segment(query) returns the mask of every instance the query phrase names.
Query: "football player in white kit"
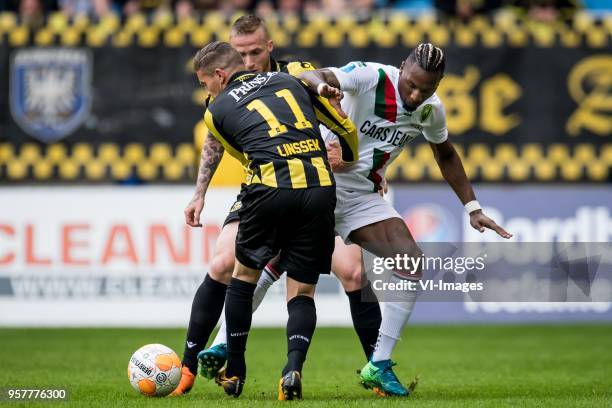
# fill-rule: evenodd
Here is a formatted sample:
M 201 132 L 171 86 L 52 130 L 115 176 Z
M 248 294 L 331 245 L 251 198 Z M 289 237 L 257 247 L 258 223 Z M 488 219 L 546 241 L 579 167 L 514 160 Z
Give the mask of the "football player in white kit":
M 399 213 L 379 194 L 384 188 L 384 176 L 386 168 L 399 154 L 406 143 L 422 135 L 429 142 L 441 172 L 469 213 L 471 226 L 483 233 L 487 227 L 506 239 L 512 236 L 483 213 L 465 173 L 460 159 L 448 138 L 444 108 L 435 92 L 444 72 L 445 62 L 442 50 L 428 43 L 418 45 L 399 68 L 371 62 L 352 62 L 341 68 L 329 68 L 301 73 L 302 80 L 314 91 L 328 93 L 332 87 L 343 91 L 341 107 L 358 128 L 359 144 L 359 162 L 348 166 L 338 162 L 339 153 L 333 147 L 341 148 L 331 135 L 322 132 L 328 146 L 328 154 L 337 184 L 336 230 L 346 245 L 337 239 L 335 250 L 344 255 L 339 257 L 334 253 L 332 269 L 336 272 L 357 270 L 364 275 L 361 247 L 380 257 L 410 256 L 419 258 L 422 253 Z M 375 349 L 369 361 L 360 373 L 362 384 L 382 396 L 408 396 L 410 391 L 401 384 L 392 369 L 391 354 L 412 311 L 416 298 L 416 292 L 405 291 L 397 294 L 393 301 L 383 303 L 382 320 Z M 421 271 L 395 270 L 392 279 L 398 284 L 404 279 L 419 280 Z M 334 263 L 342 262 L 342 268 L 334 269 Z M 258 286 L 257 291 L 266 290 L 268 286 Z M 225 341 L 222 334 L 214 343 Z
M 378 194 L 387 167 L 399 154 L 406 143 L 422 135 L 429 142 L 440 171 L 469 213 L 471 226 L 483 233 L 487 227 L 507 239 L 512 236 L 483 213 L 464 170 L 460 159 L 448 137 L 444 107 L 435 92 L 444 73 L 445 61 L 443 51 L 429 43 L 418 45 L 399 68 L 376 63 L 352 62 L 341 68 L 330 68 L 302 74 L 302 79 L 311 89 L 323 92 L 329 87 L 339 88 L 345 94 L 340 105 L 359 130 L 359 162 L 334 173 L 337 183 L 336 230 L 347 243 L 352 242 L 380 257 L 394 258 L 397 254 L 420 258 L 422 253 L 403 220 L 394 208 Z M 393 301 L 383 303 L 382 322 L 376 347 L 370 360 L 360 372 L 361 383 L 381 395 L 407 396 L 409 392 L 399 381 L 392 370 L 391 354 L 412 311 L 416 298 L 416 291 L 407 290 L 397 294 Z M 421 278 L 421 270 L 408 271 L 395 269 L 391 279 L 400 284 L 402 279 L 417 280 Z

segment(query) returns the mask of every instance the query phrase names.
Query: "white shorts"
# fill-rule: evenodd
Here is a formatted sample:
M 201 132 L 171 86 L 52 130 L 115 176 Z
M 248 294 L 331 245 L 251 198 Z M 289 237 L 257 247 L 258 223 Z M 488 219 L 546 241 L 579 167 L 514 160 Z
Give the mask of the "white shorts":
M 371 193 L 360 191 L 351 191 L 343 190 L 337 187 L 336 191 L 337 201 L 335 211 L 335 228 L 337 233 L 341 236 L 345 243 L 352 244 L 348 237 L 351 232 L 359 228 L 381 221 L 392 218 L 402 218 L 392 205 L 377 193 Z

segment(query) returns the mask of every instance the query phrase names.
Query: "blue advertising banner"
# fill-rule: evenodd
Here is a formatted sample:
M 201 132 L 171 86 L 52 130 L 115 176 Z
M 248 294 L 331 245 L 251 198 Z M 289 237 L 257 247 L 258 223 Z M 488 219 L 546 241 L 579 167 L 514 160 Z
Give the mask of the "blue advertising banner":
M 608 248 L 612 234 L 612 220 L 611 216 L 612 190 L 604 186 L 582 186 L 578 187 L 530 185 L 524 186 L 478 185 L 475 193 L 487 214 L 514 235 L 512 242 L 556 242 L 609 243 L 603 248 Z M 612 320 L 612 303 L 608 301 L 566 302 L 537 301 L 497 302 L 474 302 L 467 296 L 464 302 L 444 302 L 418 301 L 412 318 L 412 322 L 568 321 Z M 393 191 L 394 206 L 403 217 L 418 242 L 501 242 L 491 231 L 481 234 L 469 226 L 469 218 L 452 190 L 446 186 L 417 185 L 398 188 Z M 509 290 L 529 290 L 523 275 L 506 281 Z M 526 262 L 536 255 L 527 251 L 522 255 Z M 610 288 L 606 285 L 604 295 L 606 300 L 610 300 Z M 543 245 L 531 244 L 525 248 L 539 248 Z M 609 260 L 611 254 L 607 253 L 602 257 Z
M 612 237 L 612 189 L 605 185 L 595 186 L 564 186 L 524 185 L 520 186 L 502 185 L 477 185 L 475 189 L 476 195 L 485 212 L 499 224 L 512 233 L 515 240 L 526 242 L 552 242 L 556 240 L 563 242 L 608 242 Z M 497 240 L 493 233 L 488 232 L 483 235 L 469 227 L 468 217 L 459 201 L 451 189 L 445 185 L 421 185 L 404 186 L 394 189 L 394 206 L 403 216 L 411 231 L 417 240 L 426 242 L 493 241 Z

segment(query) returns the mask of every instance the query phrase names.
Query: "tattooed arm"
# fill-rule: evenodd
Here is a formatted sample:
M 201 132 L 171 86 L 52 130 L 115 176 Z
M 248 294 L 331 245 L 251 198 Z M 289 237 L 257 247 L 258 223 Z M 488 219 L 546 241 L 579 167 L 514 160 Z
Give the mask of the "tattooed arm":
M 190 202 L 184 212 L 186 223 L 193 227 L 201 227 L 200 217 L 204 204 L 204 198 L 210 182 L 220 162 L 224 152 L 223 145 L 209 132 L 202 149 L 195 194 Z
M 199 197 L 203 198 L 206 192 L 210 182 L 220 162 L 224 152 L 224 149 L 221 143 L 209 132 L 202 149 L 195 194 L 194 199 Z

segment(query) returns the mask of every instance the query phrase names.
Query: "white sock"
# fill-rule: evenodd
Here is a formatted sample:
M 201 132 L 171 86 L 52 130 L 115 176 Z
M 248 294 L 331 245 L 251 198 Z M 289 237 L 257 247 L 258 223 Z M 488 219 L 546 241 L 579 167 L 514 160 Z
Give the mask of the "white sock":
M 400 336 L 403 328 L 407 323 L 414 307 L 418 292 L 406 290 L 393 295 L 402 298 L 402 301 L 390 302 L 383 302 L 382 319 L 376 346 L 371 358 L 373 362 L 391 359 L 391 355 Z M 395 283 L 399 283 L 402 280 L 394 275 L 390 280 Z
M 252 310 L 254 313 L 263 300 L 268 290 L 272 284 L 278 280 L 274 274 L 266 266 L 262 272 L 259 279 L 255 290 L 253 295 Z
M 253 313 L 256 310 L 263 300 L 267 291 L 272 284 L 278 280 L 272 272 L 268 270 L 267 265 L 262 272 L 257 284 L 253 297 L 252 309 Z M 227 336 L 226 329 L 225 314 L 222 312 L 221 318 L 220 327 L 218 332 L 210 347 L 212 347 L 222 343 L 227 344 Z

